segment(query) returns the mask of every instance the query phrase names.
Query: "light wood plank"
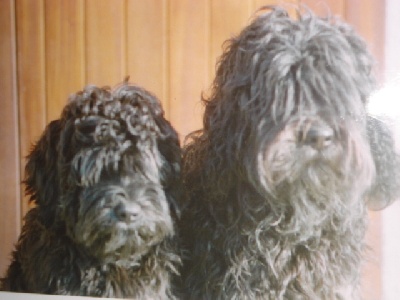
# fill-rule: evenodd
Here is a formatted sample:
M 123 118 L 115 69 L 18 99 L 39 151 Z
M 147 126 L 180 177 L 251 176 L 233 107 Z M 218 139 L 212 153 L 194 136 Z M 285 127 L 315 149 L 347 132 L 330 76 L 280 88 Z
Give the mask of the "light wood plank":
M 130 81 L 147 89 L 157 95 L 163 103 L 164 109 L 168 112 L 168 51 L 167 12 L 167 0 L 128 0 L 127 7 L 127 74 L 130 75 Z
M 369 212 L 369 225 L 366 237 L 366 243 L 370 248 L 365 254 L 363 263 L 362 268 L 362 275 L 360 287 L 361 291 L 361 299 L 368 300 L 383 299 L 382 290 L 382 284 L 381 280 L 382 276 L 382 262 L 381 239 L 381 212 Z
M 17 48 L 17 56 L 19 108 L 20 124 L 19 122 L 20 136 L 21 172 L 22 177 L 24 176 L 25 158 L 31 148 L 31 146 L 40 136 L 46 124 L 45 71 L 44 10 L 44 0 L 16 0 Z M 27 199 L 23 199 L 22 204 L 22 215 L 25 215 L 29 207 Z
M 69 95 L 83 88 L 85 77 L 84 63 L 84 20 L 83 16 L 84 12 L 84 2 L 80 0 L 47 0 L 45 8 L 46 13 L 45 18 L 46 73 L 47 121 L 59 118 L 62 108 L 66 103 Z
M 291 18 L 296 19 L 298 18 L 298 14 L 300 7 L 300 0 L 252 0 L 254 1 L 255 11 L 257 14 L 257 9 L 264 6 L 275 6 L 284 8 L 288 13 Z
M 121 0 L 115 0 L 111 1 L 105 0 L 87 0 L 85 10 L 85 32 L 86 82 L 90 84 L 113 86 L 123 80 L 126 75 L 126 51 L 125 47 L 126 35 L 125 28 L 126 14 L 125 1 Z
M 322 17 L 333 16 L 339 16 L 343 17 L 345 12 L 345 0 L 300 0 L 299 2 L 306 7 L 310 9 L 317 15 Z
M 241 0 L 211 0 L 211 30 L 210 43 L 211 58 L 210 62 L 211 78 L 213 78 L 215 74 L 215 66 L 217 61 L 222 53 L 224 42 L 236 35 L 242 30 L 244 26 L 248 25 L 251 20 L 253 5 L 249 0 L 245 1 Z
M 170 90 L 169 101 L 170 117 L 172 124 L 176 127 L 182 138 L 192 131 L 202 127 L 202 120 L 203 106 L 200 104 L 201 92 L 208 87 L 209 79 L 209 50 L 208 46 L 209 40 L 209 9 L 207 1 L 171 0 L 169 10 L 169 24 L 170 40 L 169 51 L 170 55 L 169 76 Z
M 296 10 L 299 6 L 299 1 L 301 0 L 252 0 L 253 2 L 253 10 L 255 11 L 261 7 L 266 6 L 279 6 L 284 8 L 290 12 L 288 13 L 295 15 Z
M 376 71 L 378 77 L 382 82 L 384 73 L 384 54 L 385 32 L 385 1 L 377 0 L 371 0 L 367 1 L 359 0 L 346 0 L 345 5 L 345 18 L 349 23 L 353 25 L 357 32 L 366 40 L 370 50 L 376 59 Z
M 17 239 L 20 229 L 20 162 L 19 149 L 18 126 L 18 113 L 16 83 L 16 59 L 15 55 L 16 47 L 15 16 L 15 8 L 13 0 L 0 1 L 0 88 L 1 92 L 0 97 L 1 108 L 0 113 L 0 139 L 4 146 L 0 147 L 0 188 L 1 194 L 0 209 L 2 216 L 0 220 L 0 261 L 0 276 L 4 273 L 10 262 L 10 256 L 13 246 Z

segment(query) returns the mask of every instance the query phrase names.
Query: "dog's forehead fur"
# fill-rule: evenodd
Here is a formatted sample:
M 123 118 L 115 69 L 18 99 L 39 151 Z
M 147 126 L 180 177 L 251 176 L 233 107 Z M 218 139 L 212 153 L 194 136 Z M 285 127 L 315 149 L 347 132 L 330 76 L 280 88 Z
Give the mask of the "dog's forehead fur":
M 73 119 L 77 123 L 87 120 L 90 121 L 90 116 L 102 117 L 111 120 L 117 120 L 123 126 L 125 131 L 134 136 L 145 139 L 144 134 L 146 133 L 152 136 L 159 136 L 160 132 L 156 126 L 154 118 L 163 114 L 162 108 L 157 98 L 145 90 L 135 86 L 123 85 L 112 92 L 109 88 L 100 88 L 93 86 L 88 86 L 82 91 L 70 97 L 70 104 L 63 110 L 62 119 L 66 121 Z
M 113 91 L 107 88 L 101 88 L 90 86 L 70 97 L 70 101 L 62 113 L 61 121 L 64 129 L 60 139 L 60 147 L 65 166 L 70 162 L 72 167 L 76 172 L 67 172 L 70 177 L 75 174 L 80 184 L 87 185 L 98 181 L 103 170 L 110 171 L 139 171 L 132 168 L 152 170 L 158 170 L 161 163 L 157 147 L 157 139 L 164 138 L 155 119 L 163 114 L 159 101 L 147 91 L 135 86 L 123 85 Z M 159 181 L 158 174 L 145 174 L 153 177 L 153 181 Z M 154 164 L 150 169 L 145 164 Z
M 291 19 L 285 10 L 277 8 L 271 12 L 259 16 L 237 36 L 228 41 L 225 51 L 220 60 L 211 98 L 221 100 L 213 105 L 209 105 L 207 109 L 215 111 L 208 122 L 225 120 L 222 115 L 233 115 L 225 111 L 232 109 L 238 109 L 240 113 L 251 115 L 256 123 L 266 116 L 279 123 L 294 115 L 306 112 L 317 113 L 324 110 L 341 116 L 364 117 L 364 102 L 376 84 L 372 72 L 373 61 L 364 42 L 351 27 L 337 20 L 318 18 L 308 14 L 300 16 L 298 20 Z M 231 105 L 234 101 L 238 105 Z

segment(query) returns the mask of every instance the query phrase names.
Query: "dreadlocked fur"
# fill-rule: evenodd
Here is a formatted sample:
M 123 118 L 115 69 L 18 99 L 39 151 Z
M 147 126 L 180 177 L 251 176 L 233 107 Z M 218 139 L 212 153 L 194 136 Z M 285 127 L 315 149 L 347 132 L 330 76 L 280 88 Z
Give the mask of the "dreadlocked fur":
M 12 262 L 5 277 L 1 279 L 1 290 L 36 293 L 144 299 L 165 299 L 174 298 L 169 279 L 180 263 L 175 240 L 175 224 L 178 218 L 181 189 L 180 167 L 181 155 L 177 134 L 164 116 L 159 100 L 144 89 L 125 83 L 113 90 L 89 86 L 71 97 L 60 118 L 50 123 L 28 157 L 25 182 L 27 194 L 36 205 L 26 214 L 24 226 L 14 253 Z
M 298 20 L 291 19 L 285 10 L 276 7 L 257 17 L 235 37 L 229 40 L 219 62 L 210 97 L 205 100 L 204 129 L 190 135 L 184 151 L 184 177 L 190 201 L 182 215 L 180 226 L 184 247 L 187 251 L 182 272 L 183 285 L 188 299 L 341 299 L 356 296 L 367 221 L 366 210 L 367 201 L 373 204 L 375 200 L 382 206 L 391 203 L 399 190 L 398 179 L 399 160 L 394 151 L 392 136 L 376 134 L 376 120 L 366 115 L 366 100 L 376 85 L 372 71 L 373 61 L 362 39 L 346 24 L 337 19 L 317 17 L 310 12 L 299 16 Z M 376 184 L 388 179 L 389 183 L 380 190 Z M 381 158 L 389 152 L 393 164 Z M 384 132 L 387 128 L 380 122 L 378 131 Z

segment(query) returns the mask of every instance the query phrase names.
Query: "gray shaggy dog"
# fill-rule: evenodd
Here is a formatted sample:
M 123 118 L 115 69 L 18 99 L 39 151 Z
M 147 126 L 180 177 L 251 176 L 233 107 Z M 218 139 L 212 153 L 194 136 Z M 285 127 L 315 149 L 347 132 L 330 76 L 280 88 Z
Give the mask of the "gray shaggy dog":
M 180 173 L 181 153 L 177 134 L 163 115 L 161 105 L 157 98 L 145 90 L 126 82 L 114 90 L 89 86 L 71 97 L 60 118 L 50 123 L 28 157 L 25 180 L 27 193 L 36 206 L 27 213 L 24 225 L 13 255 L 13 259 L 5 276 L 1 281 L 1 290 L 36 293 L 144 299 L 165 299 L 174 298 L 170 280 L 180 262 L 174 234 L 178 214 L 181 191 L 181 177 Z
M 338 20 L 320 18 L 309 12 L 301 15 L 295 20 L 290 18 L 285 10 L 276 7 L 259 15 L 237 36 L 230 39 L 220 60 L 210 96 L 205 100 L 204 129 L 192 134 L 184 149 L 183 172 L 190 200 L 182 215 L 180 226 L 186 254 L 181 275 L 187 299 L 345 299 L 356 297 L 361 262 L 365 249 L 364 237 L 366 230 L 368 205 L 380 208 L 390 204 L 399 192 L 399 159 L 394 150 L 394 141 L 388 126 L 366 114 L 367 99 L 375 85 L 372 73 L 372 60 L 363 41 L 349 26 Z

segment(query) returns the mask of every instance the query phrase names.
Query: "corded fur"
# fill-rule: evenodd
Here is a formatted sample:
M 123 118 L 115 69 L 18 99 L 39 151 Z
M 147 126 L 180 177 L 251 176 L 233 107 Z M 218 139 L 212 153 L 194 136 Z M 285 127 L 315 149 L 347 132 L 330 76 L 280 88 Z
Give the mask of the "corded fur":
M 219 62 L 210 97 L 205 100 L 204 129 L 190 135 L 184 150 L 184 178 L 190 200 L 182 215 L 180 226 L 187 255 L 184 259 L 182 282 L 188 299 L 342 299 L 348 297 L 356 297 L 362 256 L 365 250 L 364 237 L 367 223 L 366 214 L 367 200 L 370 204 L 389 205 L 399 192 L 398 178 L 399 160 L 394 151 L 393 139 L 384 124 L 366 115 L 365 107 L 368 97 L 374 88 L 373 62 L 364 42 L 349 26 L 339 20 L 318 18 L 311 13 L 300 15 L 298 20 L 291 19 L 285 10 L 277 7 L 257 17 L 235 37 L 229 40 Z M 328 146 L 315 150 L 306 138 L 314 127 L 323 132 L 332 132 L 332 140 L 325 140 Z M 382 157 L 389 153 L 391 162 Z
M 26 191 L 36 206 L 28 212 L 10 267 L 1 282 L 1 290 L 53 294 L 144 299 L 170 299 L 175 298 L 169 279 L 180 264 L 175 235 L 175 224 L 179 215 L 180 198 L 182 193 L 180 169 L 181 153 L 177 134 L 168 121 L 164 118 L 161 105 L 157 98 L 142 88 L 125 83 L 113 90 L 89 86 L 71 97 L 60 118 L 50 123 L 28 157 L 26 168 Z

